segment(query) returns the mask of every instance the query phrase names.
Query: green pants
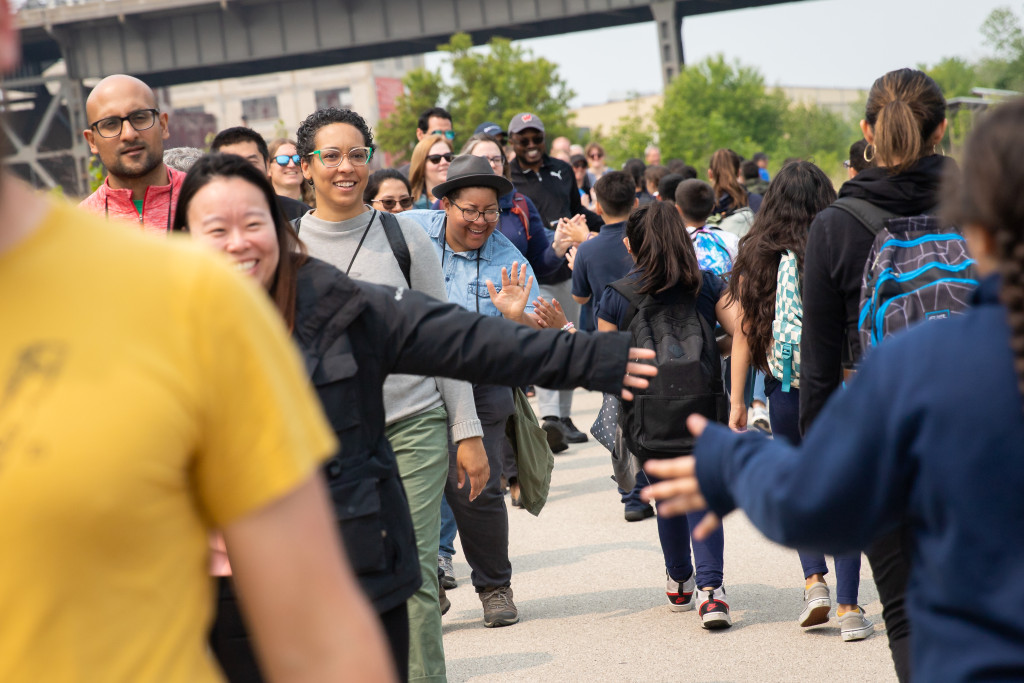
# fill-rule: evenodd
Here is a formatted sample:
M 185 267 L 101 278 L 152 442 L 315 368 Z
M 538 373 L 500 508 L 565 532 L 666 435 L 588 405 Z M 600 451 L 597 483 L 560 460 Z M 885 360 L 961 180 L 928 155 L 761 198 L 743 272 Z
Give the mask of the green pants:
M 421 587 L 407 602 L 410 627 L 409 681 L 446 683 L 446 674 L 438 593 L 437 560 L 441 501 L 449 468 L 447 411 L 442 406 L 399 421 L 386 429 L 386 435 L 396 455 L 400 474 L 410 509 L 415 532 L 423 582 Z

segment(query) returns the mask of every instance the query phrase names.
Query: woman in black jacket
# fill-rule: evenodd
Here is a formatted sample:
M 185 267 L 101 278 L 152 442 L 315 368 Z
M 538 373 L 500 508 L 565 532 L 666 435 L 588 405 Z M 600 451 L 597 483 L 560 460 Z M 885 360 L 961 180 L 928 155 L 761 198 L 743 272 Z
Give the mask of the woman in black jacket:
M 470 381 L 515 385 L 531 382 L 560 387 L 581 386 L 631 396 L 622 386 L 644 387 L 652 366 L 626 362 L 628 358 L 647 358 L 653 355 L 630 347 L 628 334 L 608 339 L 539 331 L 495 318 L 485 318 L 413 291 L 357 283 L 326 263 L 305 256 L 294 230 L 276 208 L 270 183 L 242 158 L 229 155 L 210 155 L 197 161 L 182 186 L 174 227 L 234 258 L 240 270 L 264 285 L 291 330 L 341 447 L 324 466 L 346 550 L 363 589 L 375 605 L 389 639 L 399 673 L 407 676 L 408 630 L 405 602 L 421 583 L 411 519 L 393 453 L 385 435 L 382 383 L 389 372 L 449 376 Z M 227 579 L 222 581 L 220 608 L 210 640 L 231 680 L 260 680 Z M 528 291 L 521 292 L 524 306 Z
M 935 152 L 946 130 L 946 104 L 939 86 L 922 71 L 903 69 L 888 73 L 876 80 L 869 92 L 864 120 L 860 124 L 866 140 L 865 160 L 876 163 L 843 185 L 838 197 L 856 197 L 901 217 L 930 213 L 939 202 L 939 185 L 948 160 Z M 834 205 L 819 213 L 810 227 L 804 265 L 800 416 L 801 432 L 805 434 L 830 396 L 844 382 L 844 370 L 851 370 L 862 356 L 858 332 L 859 301 L 866 262 L 875 236 L 852 215 Z M 909 679 L 909 626 L 902 603 L 910 561 L 901 530 L 879 539 L 867 552 L 883 606 L 883 614 L 895 666 L 901 682 Z M 851 514 L 856 514 L 856 491 L 851 491 Z

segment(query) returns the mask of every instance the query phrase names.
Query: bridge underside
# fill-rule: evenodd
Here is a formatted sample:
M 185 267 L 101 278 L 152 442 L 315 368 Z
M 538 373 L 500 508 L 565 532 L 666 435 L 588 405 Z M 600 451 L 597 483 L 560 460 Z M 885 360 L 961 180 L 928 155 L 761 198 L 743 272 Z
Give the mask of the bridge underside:
M 19 14 L 23 45 L 23 66 L 4 80 L 4 89 L 39 93 L 40 83 L 48 83 L 50 92 L 59 87 L 60 107 L 41 96 L 35 106 L 41 129 L 62 125 L 55 138 L 53 131 L 18 131 L 5 124 L 2 129 L 16 155 L 7 161 L 27 167 L 33 180 L 47 186 L 64 184 L 41 166 L 41 154 L 55 155 L 51 140 L 70 140 L 65 150 L 81 180 L 68 190 L 83 192 L 88 151 L 79 133 L 84 116 L 81 80 L 117 73 L 135 74 L 154 87 L 434 52 L 453 32 L 464 31 L 479 45 L 494 36 L 524 39 L 656 20 L 664 83 L 671 81 L 684 61 L 680 26 L 685 16 L 782 3 L 777 0 L 364 0 L 108 0 L 42 9 L 22 10 Z M 48 80 L 43 70 L 63 57 L 68 76 Z M 8 117 L 11 110 L 6 99 L 0 104 Z

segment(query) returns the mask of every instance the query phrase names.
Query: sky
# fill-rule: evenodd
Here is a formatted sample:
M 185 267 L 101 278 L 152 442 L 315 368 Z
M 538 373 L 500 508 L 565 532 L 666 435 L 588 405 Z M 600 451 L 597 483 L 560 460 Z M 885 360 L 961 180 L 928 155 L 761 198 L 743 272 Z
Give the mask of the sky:
M 805 0 L 781 5 L 701 15 L 683 20 L 684 61 L 693 63 L 722 52 L 728 60 L 759 68 L 769 85 L 868 88 L 875 78 L 890 70 L 922 63 L 932 64 L 949 55 L 974 60 L 989 53 L 979 29 L 986 16 L 996 7 L 1009 7 L 1024 17 L 1024 0 Z M 559 65 L 559 72 L 577 94 L 571 105 L 597 104 L 626 98 L 633 92 L 648 95 L 662 90 L 655 23 L 651 22 L 527 40 L 517 42 Z M 437 68 L 442 61 L 440 52 L 426 55 L 427 68 Z

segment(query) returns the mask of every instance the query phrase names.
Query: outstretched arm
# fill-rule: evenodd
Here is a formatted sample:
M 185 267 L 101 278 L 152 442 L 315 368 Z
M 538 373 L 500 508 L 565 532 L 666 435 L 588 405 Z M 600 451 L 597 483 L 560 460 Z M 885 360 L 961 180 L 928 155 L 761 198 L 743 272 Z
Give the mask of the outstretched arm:
M 773 441 L 755 433 L 735 434 L 698 416 L 690 416 L 687 425 L 693 434 L 702 434 L 696 445 L 696 461 L 691 457 L 646 464 L 646 469 L 656 476 L 670 479 L 647 489 L 649 498 L 667 501 L 658 509 L 670 515 L 707 507 L 720 516 L 741 507 L 754 525 L 769 538 L 788 546 L 830 553 L 858 551 L 899 521 L 906 507 L 913 478 L 913 440 L 918 418 L 908 415 L 892 418 L 892 367 L 868 363 L 851 387 L 832 398 L 798 450 L 779 440 Z M 850 514 L 849 491 L 857 491 L 857 514 Z

